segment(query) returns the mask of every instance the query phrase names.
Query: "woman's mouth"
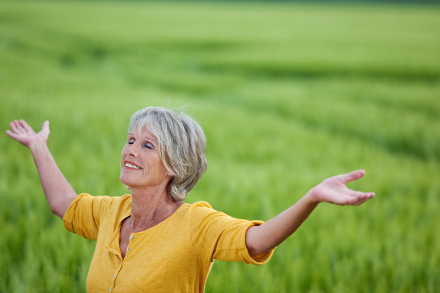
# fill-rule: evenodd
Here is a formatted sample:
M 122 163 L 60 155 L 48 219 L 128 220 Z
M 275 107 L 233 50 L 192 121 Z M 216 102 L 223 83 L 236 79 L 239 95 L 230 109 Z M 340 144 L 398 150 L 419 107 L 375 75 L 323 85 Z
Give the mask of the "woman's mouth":
M 135 164 L 131 162 L 124 162 L 124 167 L 126 167 L 134 169 L 143 169 L 141 168 Z

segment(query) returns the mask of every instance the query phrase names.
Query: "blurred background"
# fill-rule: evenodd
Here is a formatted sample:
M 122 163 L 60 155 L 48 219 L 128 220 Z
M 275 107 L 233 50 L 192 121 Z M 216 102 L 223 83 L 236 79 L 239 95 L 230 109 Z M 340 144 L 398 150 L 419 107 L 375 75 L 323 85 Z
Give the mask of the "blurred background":
M 311 188 L 327 177 L 362 168 L 368 173 L 358 182 L 348 184 L 350 188 L 376 192 L 376 197 L 359 208 L 320 205 L 299 230 L 279 247 L 269 263 L 261 267 L 216 261 L 207 282 L 206 292 L 436 292 L 440 286 L 440 6 L 434 4 L 360 3 L 222 2 L 68 1 L 48 2 L 1 1 L 0 6 L 0 121 L 4 132 L 12 119 L 24 119 L 38 131 L 44 120 L 50 120 L 51 132 L 48 144 L 61 170 L 78 193 L 118 196 L 128 192 L 119 181 L 120 152 L 125 141 L 130 115 L 146 106 L 182 107 L 202 125 L 207 137 L 208 170 L 186 201 L 207 201 L 216 209 L 238 218 L 267 220 L 292 205 Z M 66 232 L 61 220 L 52 215 L 46 201 L 29 151 L 3 134 L 0 138 L 0 292 L 85 292 L 85 282 L 95 243 Z

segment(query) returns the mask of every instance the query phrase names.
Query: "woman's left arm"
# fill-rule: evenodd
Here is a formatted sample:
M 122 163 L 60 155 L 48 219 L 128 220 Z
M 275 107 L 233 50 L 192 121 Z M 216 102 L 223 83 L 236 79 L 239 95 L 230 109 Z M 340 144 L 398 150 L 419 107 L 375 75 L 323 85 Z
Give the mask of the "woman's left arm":
M 338 205 L 353 205 L 358 206 L 374 196 L 373 192 L 366 193 L 358 191 L 354 191 L 346 187 L 346 183 L 362 178 L 365 174 L 365 170 L 359 170 L 346 174 L 332 177 L 325 180 L 310 190 L 294 205 L 260 226 L 253 226 L 248 229 L 246 235 L 246 245 L 251 256 L 255 256 L 260 253 L 267 252 L 271 250 L 280 244 L 298 229 L 320 202 L 326 202 Z

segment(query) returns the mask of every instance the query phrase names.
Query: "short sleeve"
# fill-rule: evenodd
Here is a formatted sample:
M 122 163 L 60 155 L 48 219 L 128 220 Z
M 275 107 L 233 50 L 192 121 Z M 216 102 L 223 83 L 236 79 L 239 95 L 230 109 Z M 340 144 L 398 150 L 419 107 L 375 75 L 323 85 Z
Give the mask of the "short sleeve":
M 191 217 L 191 234 L 192 240 L 197 251 L 205 262 L 210 262 L 215 259 L 226 261 L 250 263 L 256 265 L 261 265 L 267 262 L 271 257 L 274 250 L 251 257 L 246 246 L 245 240 L 246 232 L 250 226 L 260 225 L 265 222 L 259 221 L 251 221 L 233 218 L 224 213 L 213 210 L 206 202 L 197 202 L 192 210 Z
M 92 196 L 83 192 L 75 198 L 67 210 L 63 218 L 65 228 L 69 231 L 79 235 L 87 239 L 95 240 L 96 242 L 102 216 L 106 206 L 110 204 L 113 198 L 106 196 Z

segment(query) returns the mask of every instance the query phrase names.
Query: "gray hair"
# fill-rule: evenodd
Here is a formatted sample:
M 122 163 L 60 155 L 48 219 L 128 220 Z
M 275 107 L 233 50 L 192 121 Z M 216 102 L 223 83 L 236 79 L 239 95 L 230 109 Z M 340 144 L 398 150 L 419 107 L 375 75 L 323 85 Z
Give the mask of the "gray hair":
M 206 144 L 206 139 L 203 131 L 199 124 L 181 110 L 175 111 L 160 107 L 148 107 L 138 111 L 131 117 L 129 127 L 129 133 L 135 130 L 140 131 L 144 126 L 157 137 L 159 148 L 159 154 L 162 161 L 167 170 L 173 175 L 167 187 L 169 193 L 172 197 L 174 201 L 182 201 L 187 197 L 187 193 L 192 189 L 207 169 L 207 161 L 205 156 Z

